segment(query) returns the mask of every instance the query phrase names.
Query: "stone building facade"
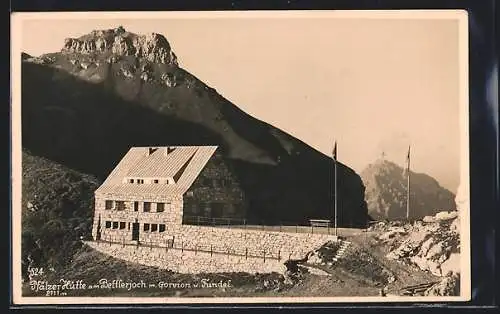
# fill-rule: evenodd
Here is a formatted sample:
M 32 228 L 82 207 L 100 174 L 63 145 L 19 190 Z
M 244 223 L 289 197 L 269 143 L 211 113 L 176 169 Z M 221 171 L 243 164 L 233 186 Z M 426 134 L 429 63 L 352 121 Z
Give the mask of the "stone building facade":
M 131 148 L 104 182 L 95 192 L 95 208 L 92 232 L 94 240 L 106 239 L 114 242 L 133 243 L 156 243 L 167 246 L 174 241 L 175 234 L 179 234 L 183 222 L 184 209 L 188 208 L 187 215 L 199 215 L 210 218 L 219 217 L 244 217 L 246 209 L 244 205 L 243 193 L 232 178 L 223 160 L 216 152 L 217 146 L 178 146 L 176 147 L 135 147 Z

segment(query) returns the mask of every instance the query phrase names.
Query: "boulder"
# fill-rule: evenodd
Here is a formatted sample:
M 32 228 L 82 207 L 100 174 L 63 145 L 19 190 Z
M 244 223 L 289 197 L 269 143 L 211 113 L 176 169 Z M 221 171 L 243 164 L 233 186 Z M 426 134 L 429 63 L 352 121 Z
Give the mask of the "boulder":
M 441 267 L 442 273 L 447 274 L 445 273 L 451 272 L 456 273 L 460 273 L 460 268 L 461 264 L 460 262 L 461 258 L 459 253 L 451 253 L 447 260 L 444 261 L 441 265 Z
M 458 216 L 458 212 L 456 211 L 440 211 L 442 212 L 438 212 L 434 217 L 436 220 L 440 221 L 444 221 L 453 219 L 457 217 Z

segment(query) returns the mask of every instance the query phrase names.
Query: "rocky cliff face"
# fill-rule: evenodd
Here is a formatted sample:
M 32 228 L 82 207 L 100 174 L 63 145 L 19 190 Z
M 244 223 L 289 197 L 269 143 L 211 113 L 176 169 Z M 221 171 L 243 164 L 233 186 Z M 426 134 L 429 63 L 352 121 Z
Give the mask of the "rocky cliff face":
M 382 222 L 370 227 L 369 231 L 377 230 L 382 232 L 376 237 L 382 244 L 389 248 L 386 258 L 409 264 L 415 265 L 424 271 L 428 271 L 437 276 L 446 276 L 451 273 L 460 273 L 460 218 L 456 215 L 450 215 L 450 212 L 441 212 L 433 216 L 427 216 L 428 219 L 420 220 L 410 223 L 403 224 L 395 222 L 386 223 Z
M 87 54 L 102 54 L 111 53 L 120 56 L 134 56 L 145 59 L 151 62 L 164 64 L 177 65 L 177 58 L 173 52 L 166 38 L 162 35 L 156 33 L 152 33 L 145 35 L 138 35 L 128 32 L 122 27 L 117 27 L 119 28 L 106 30 L 96 30 L 87 35 L 77 38 L 69 38 L 65 39 L 64 46 L 61 51 L 63 52 Z
M 397 220 L 406 218 L 407 186 L 407 178 L 403 168 L 392 162 L 380 159 L 361 172 L 362 179 L 366 188 L 365 197 L 367 204 L 370 217 L 377 220 Z M 456 209 L 455 198 L 454 194 L 439 185 L 437 181 L 431 177 L 425 174 L 410 172 L 411 179 L 410 198 L 410 219 L 421 219 L 426 216 L 432 216 L 438 212 L 443 211 L 452 211 Z
M 245 113 L 214 90 L 180 67 L 165 37 L 155 34 L 148 36 L 137 35 L 119 28 L 92 32 L 79 38 L 66 40 L 62 51 L 24 60 L 22 67 L 23 145 L 34 153 L 103 180 L 131 146 L 204 145 L 217 145 L 248 200 L 249 220 L 266 223 L 307 223 L 310 218 L 331 218 L 333 199 L 331 184 L 332 160 L 299 140 L 276 128 Z M 339 163 L 338 177 L 342 182 L 338 190 L 339 214 L 339 226 L 364 226 L 367 216 L 363 182 L 351 168 Z

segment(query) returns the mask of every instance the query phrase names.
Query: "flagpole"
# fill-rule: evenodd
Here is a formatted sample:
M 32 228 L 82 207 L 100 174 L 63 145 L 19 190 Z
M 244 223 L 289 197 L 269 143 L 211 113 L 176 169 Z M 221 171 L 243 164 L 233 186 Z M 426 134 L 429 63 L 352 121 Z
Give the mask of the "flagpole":
M 337 226 L 338 228 L 337 219 L 338 221 L 337 208 L 337 160 L 335 156 L 334 161 L 334 172 L 335 170 L 334 177 L 335 184 L 334 199 L 334 206 L 335 216 L 334 220 L 335 226 L 334 225 L 335 231 L 335 236 L 338 236 L 338 231 Z
M 334 162 L 334 233 L 336 237 L 338 234 L 338 221 L 337 200 L 337 142 L 335 141 L 333 150 L 332 154 L 332 158 Z
M 409 220 L 410 206 L 410 146 L 408 150 L 407 161 L 407 205 L 406 216 L 407 220 Z

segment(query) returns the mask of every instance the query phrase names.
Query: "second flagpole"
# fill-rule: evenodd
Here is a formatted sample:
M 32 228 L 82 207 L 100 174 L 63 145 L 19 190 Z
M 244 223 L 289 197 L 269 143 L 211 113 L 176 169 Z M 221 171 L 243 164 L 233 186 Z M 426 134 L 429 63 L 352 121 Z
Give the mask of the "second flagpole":
M 337 142 L 335 141 L 333 152 L 332 156 L 334 161 L 334 232 L 335 236 L 338 236 L 338 221 L 337 200 Z

